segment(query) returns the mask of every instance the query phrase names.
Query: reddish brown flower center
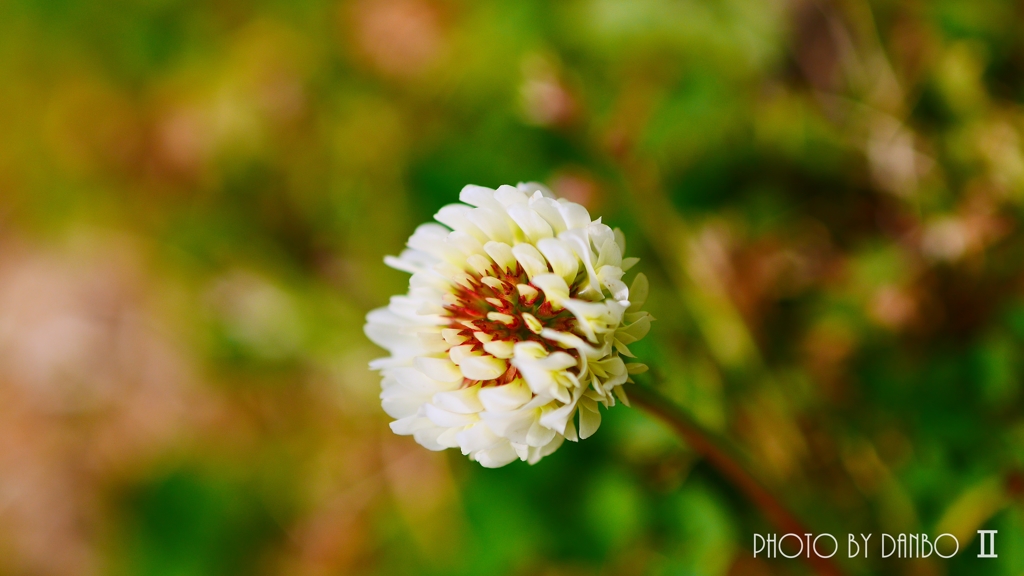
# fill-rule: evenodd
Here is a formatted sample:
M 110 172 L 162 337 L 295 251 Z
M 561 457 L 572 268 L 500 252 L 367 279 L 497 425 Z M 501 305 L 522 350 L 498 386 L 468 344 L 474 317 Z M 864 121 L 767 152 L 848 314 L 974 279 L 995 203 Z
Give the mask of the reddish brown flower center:
M 474 332 L 482 332 L 496 341 L 522 342 L 527 341 L 537 341 L 550 352 L 558 350 L 577 356 L 576 350 L 565 350 L 531 330 L 524 314 L 532 315 L 542 327 L 558 331 L 575 333 L 575 317 L 566 309 L 557 310 L 546 300 L 543 292 L 535 287 L 536 293 L 521 294 L 516 285 L 530 285 L 528 276 L 518 263 L 514 271 L 506 271 L 493 264 L 489 276 L 472 276 L 468 286 L 458 284 L 453 292 L 454 301 L 445 306 L 451 320 L 448 327 L 459 330 L 459 335 L 465 338 L 464 345 L 471 345 L 474 351 L 483 351 L 483 343 L 475 337 Z M 511 365 L 505 373 L 494 380 L 482 383 L 486 385 L 502 385 L 514 380 L 518 372 Z M 578 288 L 572 285 L 569 296 L 575 297 Z

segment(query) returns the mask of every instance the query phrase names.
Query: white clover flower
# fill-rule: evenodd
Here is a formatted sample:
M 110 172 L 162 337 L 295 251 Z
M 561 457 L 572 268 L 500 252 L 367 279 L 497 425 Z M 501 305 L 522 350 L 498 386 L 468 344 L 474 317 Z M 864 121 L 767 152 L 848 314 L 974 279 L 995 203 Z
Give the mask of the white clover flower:
M 645 277 L 639 274 L 628 289 L 621 277 L 638 259 L 622 257 L 625 245 L 623 234 L 592 218 L 582 205 L 553 197 L 547 189 L 534 183 L 493 189 L 466 185 L 459 197 L 464 204 L 447 205 L 434 216 L 438 222 L 418 226 L 400 257 L 386 257 L 386 264 L 412 274 L 407 295 L 391 297 L 390 304 L 367 314 L 366 336 L 392 354 L 371 363 L 383 376 L 381 397 L 384 410 L 396 420 L 390 424 L 396 434 L 412 435 L 418 443 L 432 450 L 455 448 L 487 467 L 500 467 L 518 458 L 533 463 L 557 449 L 563 441 L 590 437 L 601 422 L 599 407 L 627 401 L 622 385 L 647 367 L 637 363 L 625 364 L 623 357 L 634 358 L 626 346 L 647 335 L 652 317 L 640 310 L 649 288 Z

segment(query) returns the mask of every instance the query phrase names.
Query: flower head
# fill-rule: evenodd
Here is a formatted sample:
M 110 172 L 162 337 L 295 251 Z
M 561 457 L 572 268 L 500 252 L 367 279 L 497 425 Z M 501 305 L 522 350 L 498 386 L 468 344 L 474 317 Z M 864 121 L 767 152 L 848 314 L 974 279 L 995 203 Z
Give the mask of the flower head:
M 636 363 L 626 364 L 622 357 L 633 358 L 627 346 L 645 336 L 653 318 L 639 309 L 647 296 L 647 279 L 639 274 L 628 289 L 621 277 L 638 260 L 624 257 L 624 235 L 590 216 L 584 206 L 555 197 L 537 183 L 491 189 L 467 185 L 460 194 L 461 204 L 446 205 L 434 216 L 438 222 L 418 226 L 400 257 L 386 257 L 386 264 L 412 274 L 407 295 L 393 296 L 388 306 L 368 313 L 365 331 L 369 338 L 392 354 L 371 363 L 383 376 L 381 397 L 384 410 L 396 420 L 390 425 L 397 434 L 410 435 L 430 450 L 459 447 L 464 454 L 488 467 L 500 467 L 518 458 L 533 463 L 557 449 L 563 441 L 590 437 L 601 422 L 599 407 L 627 401 L 621 386 L 647 367 Z

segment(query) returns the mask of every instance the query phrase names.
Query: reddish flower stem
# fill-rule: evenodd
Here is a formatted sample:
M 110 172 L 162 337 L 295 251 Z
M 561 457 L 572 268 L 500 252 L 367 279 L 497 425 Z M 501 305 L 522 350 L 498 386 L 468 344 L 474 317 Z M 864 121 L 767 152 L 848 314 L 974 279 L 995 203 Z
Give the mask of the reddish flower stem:
M 743 460 L 728 440 L 706 430 L 687 413 L 670 400 L 649 386 L 639 383 L 628 386 L 629 400 L 668 424 L 685 441 L 688 446 L 703 457 L 728 481 L 754 504 L 771 524 L 782 533 L 792 533 L 802 535 L 810 533 L 789 509 L 758 480 L 743 463 Z M 842 572 L 832 560 L 818 557 L 811 553 L 810 557 L 802 556 L 811 568 L 821 576 L 843 576 Z

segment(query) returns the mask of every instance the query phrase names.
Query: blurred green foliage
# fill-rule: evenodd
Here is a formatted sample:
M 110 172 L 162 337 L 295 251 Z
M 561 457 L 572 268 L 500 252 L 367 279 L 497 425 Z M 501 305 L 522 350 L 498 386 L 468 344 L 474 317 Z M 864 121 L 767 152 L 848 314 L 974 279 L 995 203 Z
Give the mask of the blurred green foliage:
M 666 429 L 635 409 L 612 409 L 595 438 L 563 448 L 537 465 L 484 470 L 455 454 L 432 454 L 390 433 L 367 362 L 380 354 L 360 333 L 364 314 L 406 288 L 406 278 L 380 262 L 467 183 L 491 186 L 537 179 L 623 230 L 652 283 L 650 310 L 660 321 L 634 352 L 653 367 L 651 380 L 708 428 L 734 439 L 777 493 L 816 531 L 951 533 L 960 537 L 963 552 L 951 561 L 840 560 L 847 574 L 1010 575 L 1024 572 L 1024 464 L 1020 351 L 1024 342 L 1024 4 L 1007 0 L 887 1 L 609 0 L 521 1 L 397 0 L 223 2 L 11 0 L 0 10 L 0 575 L 401 574 L 516 575 L 630 574 L 715 576 L 808 573 L 803 563 L 752 558 L 752 533 L 772 530 L 760 512 Z M 999 529 L 998 560 L 976 560 L 979 528 Z

